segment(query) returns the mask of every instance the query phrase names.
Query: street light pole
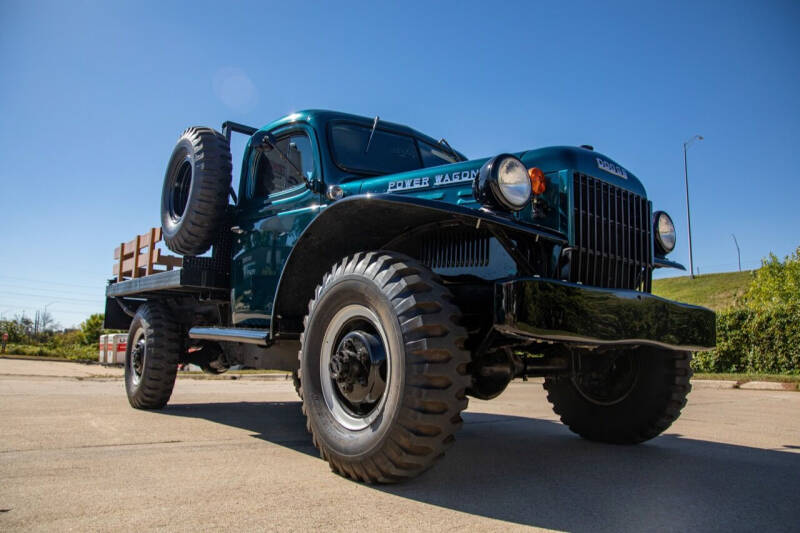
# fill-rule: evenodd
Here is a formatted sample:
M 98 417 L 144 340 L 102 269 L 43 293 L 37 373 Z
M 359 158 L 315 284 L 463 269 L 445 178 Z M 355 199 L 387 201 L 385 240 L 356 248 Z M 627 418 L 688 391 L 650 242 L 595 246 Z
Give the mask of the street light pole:
M 687 215 L 688 235 L 690 270 L 690 278 L 694 279 L 693 255 L 692 244 L 691 225 L 690 208 L 688 176 L 687 150 L 688 146 L 696 140 L 703 140 L 703 137 L 699 135 L 695 135 L 690 139 L 683 143 L 685 175 L 685 185 L 686 197 Z
M 741 265 L 740 250 L 737 239 L 736 240 L 735 234 L 731 234 L 735 243 L 737 249 L 738 267 L 739 272 L 741 272 Z

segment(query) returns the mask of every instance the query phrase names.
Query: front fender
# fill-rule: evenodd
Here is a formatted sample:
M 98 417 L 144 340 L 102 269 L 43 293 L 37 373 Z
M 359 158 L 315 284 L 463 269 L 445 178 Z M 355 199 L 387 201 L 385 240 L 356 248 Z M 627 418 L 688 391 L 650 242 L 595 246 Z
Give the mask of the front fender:
M 566 245 L 566 238 L 562 235 L 520 223 L 507 215 L 486 210 L 478 210 L 441 202 L 394 194 L 368 194 L 348 197 L 328 205 L 306 228 L 298 239 L 284 265 L 273 304 L 272 339 L 302 332 L 302 319 L 307 311 L 307 306 L 323 276 L 340 259 L 358 252 L 379 250 L 401 235 L 420 226 L 450 223 L 457 223 L 476 228 L 481 227 L 502 232 L 512 238 L 519 237 L 542 239 L 561 245 Z

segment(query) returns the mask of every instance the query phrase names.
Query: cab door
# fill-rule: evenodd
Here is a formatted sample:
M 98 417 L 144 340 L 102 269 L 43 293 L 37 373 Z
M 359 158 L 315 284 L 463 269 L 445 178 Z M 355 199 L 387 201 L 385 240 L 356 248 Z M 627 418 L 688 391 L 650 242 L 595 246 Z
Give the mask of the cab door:
M 232 323 L 240 327 L 268 328 L 271 322 L 273 301 L 283 266 L 294 244 L 304 229 L 318 213 L 321 197 L 308 188 L 298 170 L 310 181 L 321 180 L 319 149 L 313 130 L 305 125 L 292 125 L 271 131 L 276 140 L 278 150 L 262 151 L 251 149 L 244 162 L 247 166 L 246 180 L 240 190 L 241 196 L 235 219 L 231 281 Z M 284 153 L 294 165 L 288 164 L 278 151 Z

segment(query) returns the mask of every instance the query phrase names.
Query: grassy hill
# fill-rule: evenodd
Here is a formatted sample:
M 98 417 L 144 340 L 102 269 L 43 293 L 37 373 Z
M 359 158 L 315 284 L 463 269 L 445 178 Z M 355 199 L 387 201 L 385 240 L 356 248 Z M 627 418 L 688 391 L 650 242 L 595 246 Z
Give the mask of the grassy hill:
M 731 306 L 735 296 L 745 291 L 753 277 L 753 271 L 745 271 L 741 272 L 735 272 L 699 275 L 692 279 L 688 276 L 654 280 L 652 293 L 668 299 L 699 305 L 715 310 L 721 310 Z

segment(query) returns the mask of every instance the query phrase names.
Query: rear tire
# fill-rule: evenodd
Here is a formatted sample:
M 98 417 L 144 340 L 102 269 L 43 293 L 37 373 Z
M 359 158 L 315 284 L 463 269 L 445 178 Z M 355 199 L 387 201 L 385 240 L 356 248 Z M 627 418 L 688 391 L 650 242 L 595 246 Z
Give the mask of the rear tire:
M 449 292 L 428 269 L 410 258 L 391 252 L 371 252 L 345 258 L 326 275 L 310 303 L 301 340 L 299 386 L 303 409 L 315 445 L 334 471 L 349 478 L 366 482 L 394 482 L 415 476 L 429 468 L 454 441 L 454 433 L 463 424 L 459 413 L 467 407 L 465 391 L 470 381 L 466 371 L 469 355 L 463 348 L 466 332 L 458 323 L 460 313 Z M 356 367 L 363 373 L 346 373 Z M 370 391 L 359 399 L 357 392 Z M 360 348 L 370 346 L 368 355 Z M 359 368 L 357 361 L 367 361 Z M 345 380 L 355 375 L 353 383 Z
M 589 440 L 617 444 L 635 444 L 654 438 L 663 432 L 679 417 L 691 387 L 691 352 L 673 351 L 650 347 L 600 354 L 588 353 L 580 356 L 583 373 L 573 376 L 545 378 L 544 387 L 555 412 L 572 431 Z
M 178 364 L 183 344 L 179 325 L 170 318 L 169 310 L 162 304 L 155 302 L 147 302 L 139 306 L 129 329 L 126 353 L 125 376 L 126 391 L 131 406 L 138 409 L 159 409 L 165 406 L 171 396 L 176 378 Z
M 180 137 L 167 166 L 162 193 L 161 211 L 162 233 L 167 247 L 174 252 L 184 255 L 195 256 L 206 252 L 219 233 L 226 213 L 231 182 L 232 165 L 229 144 L 225 137 L 211 128 L 201 127 L 190 127 Z

